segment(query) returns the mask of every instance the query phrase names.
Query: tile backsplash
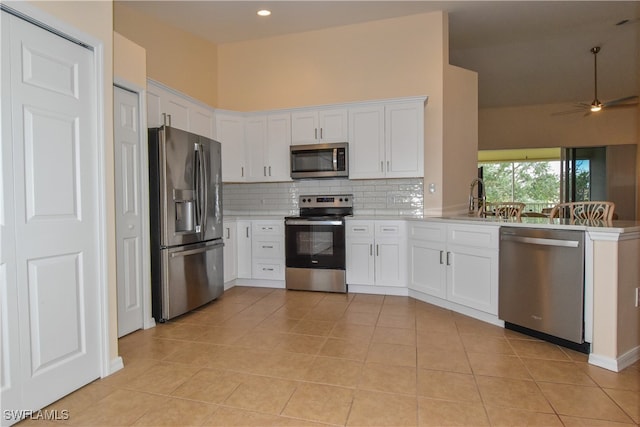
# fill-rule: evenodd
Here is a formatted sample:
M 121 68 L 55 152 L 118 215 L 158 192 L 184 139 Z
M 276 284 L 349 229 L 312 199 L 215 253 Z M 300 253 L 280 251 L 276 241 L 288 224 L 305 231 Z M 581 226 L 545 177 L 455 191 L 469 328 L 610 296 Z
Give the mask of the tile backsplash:
M 384 215 L 420 217 L 423 213 L 423 179 L 417 178 L 406 178 L 402 179 L 354 180 L 343 179 L 303 180 L 290 182 L 268 183 L 228 183 L 223 185 L 223 206 L 225 215 L 298 215 L 299 211 L 298 201 L 299 195 L 348 194 L 353 194 L 355 215 Z

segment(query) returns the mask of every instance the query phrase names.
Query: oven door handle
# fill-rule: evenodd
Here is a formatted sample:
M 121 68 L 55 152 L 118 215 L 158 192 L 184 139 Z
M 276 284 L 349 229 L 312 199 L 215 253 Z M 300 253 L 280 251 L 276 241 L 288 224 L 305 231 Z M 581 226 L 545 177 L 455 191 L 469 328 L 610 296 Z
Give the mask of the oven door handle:
M 311 220 L 298 219 L 294 220 L 286 220 L 285 225 L 322 225 L 339 226 L 345 223 L 341 220 Z

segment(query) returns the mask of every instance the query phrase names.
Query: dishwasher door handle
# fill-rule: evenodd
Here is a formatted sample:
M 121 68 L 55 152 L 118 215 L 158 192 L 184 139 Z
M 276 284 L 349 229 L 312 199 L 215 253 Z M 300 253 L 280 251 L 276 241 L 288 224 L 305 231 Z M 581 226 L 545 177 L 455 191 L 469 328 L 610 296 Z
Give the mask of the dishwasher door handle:
M 575 248 L 579 247 L 580 241 L 555 239 L 539 238 L 518 236 L 508 235 L 502 235 L 501 240 L 505 241 L 509 241 L 521 243 L 525 243 L 537 245 L 553 246 L 562 247 L 571 247 Z

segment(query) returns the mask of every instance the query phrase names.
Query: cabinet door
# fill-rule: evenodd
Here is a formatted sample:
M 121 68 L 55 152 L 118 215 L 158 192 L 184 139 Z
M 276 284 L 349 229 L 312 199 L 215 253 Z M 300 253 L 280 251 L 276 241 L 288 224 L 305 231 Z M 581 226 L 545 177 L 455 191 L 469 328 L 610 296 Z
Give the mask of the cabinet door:
M 267 168 L 267 177 L 269 181 L 291 181 L 290 172 L 290 155 L 291 135 L 291 123 L 290 114 L 287 113 L 283 114 L 276 114 L 267 116 L 267 149 L 265 161 Z
M 190 113 L 190 132 L 209 138 L 214 138 L 214 115 L 212 110 L 194 104 L 191 106 Z
M 243 118 L 240 116 L 224 114 L 216 114 L 216 140 L 220 142 L 222 146 L 222 177 L 224 182 L 241 182 L 246 180 L 245 155 Z
M 417 240 L 410 240 L 408 257 L 409 263 L 409 288 L 433 296 L 444 299 L 447 297 L 445 260 L 446 253 L 444 244 Z
M 376 178 L 381 178 L 385 176 L 384 156 L 385 156 L 384 126 L 385 115 L 383 106 L 374 106 L 370 107 L 354 108 L 349 110 L 349 134 L 348 138 L 349 144 L 349 176 L 353 179 Z
M 318 142 L 319 134 L 318 115 L 317 111 L 299 111 L 291 113 L 291 144 L 312 144 Z
M 224 257 L 224 283 L 233 280 L 237 277 L 237 222 L 225 222 L 223 231 L 224 247 L 223 255 Z
M 424 143 L 424 108 L 420 102 L 413 103 L 390 104 L 385 107 L 386 114 L 385 127 L 385 140 L 386 144 L 385 165 L 386 176 L 391 178 L 400 177 L 422 177 L 424 173 L 423 163 Z
M 159 127 L 163 125 L 163 119 L 162 119 L 160 95 L 156 91 L 155 87 L 149 85 L 146 98 L 147 106 L 147 127 L 152 128 Z
M 346 279 L 348 284 L 359 285 L 375 285 L 375 266 L 374 245 L 375 225 L 374 221 L 362 220 L 348 220 L 346 223 Z
M 346 280 L 349 285 L 375 285 L 375 270 L 374 243 L 373 239 L 365 238 L 351 238 L 347 237 L 346 246 Z
M 348 140 L 348 109 L 327 109 L 318 111 L 318 119 L 319 129 L 317 139 L 323 142 L 344 142 Z
M 238 278 L 252 278 L 252 238 L 251 221 L 237 221 L 237 274 Z
M 166 115 L 166 119 L 165 123 L 170 126 L 187 131 L 190 131 L 189 115 L 191 105 L 189 101 L 166 91 L 161 97 L 161 113 Z
M 465 246 L 449 245 L 447 254 L 447 297 L 450 301 L 492 314 L 497 315 L 498 301 L 498 251 L 493 249 L 474 248 Z
M 265 154 L 267 139 L 267 120 L 265 116 L 260 116 L 256 117 L 247 117 L 244 124 L 246 153 L 247 179 L 251 181 L 267 181 L 267 167 L 265 163 Z
M 406 242 L 398 239 L 376 239 L 375 244 L 375 284 L 378 286 L 406 286 L 406 247 L 405 249 Z

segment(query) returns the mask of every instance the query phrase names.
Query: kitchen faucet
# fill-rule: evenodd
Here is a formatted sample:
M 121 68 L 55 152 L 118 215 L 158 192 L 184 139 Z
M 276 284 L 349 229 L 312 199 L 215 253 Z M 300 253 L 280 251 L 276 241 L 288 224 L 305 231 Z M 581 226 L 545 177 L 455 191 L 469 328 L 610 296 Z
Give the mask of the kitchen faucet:
M 468 207 L 469 214 L 473 214 L 480 210 L 484 209 L 486 202 L 486 196 L 484 188 L 484 184 L 483 179 L 477 178 L 472 181 L 470 186 L 469 201 L 469 209 Z M 474 191 L 475 187 L 478 187 L 477 197 L 474 196 Z M 475 205 L 477 200 L 477 206 Z

